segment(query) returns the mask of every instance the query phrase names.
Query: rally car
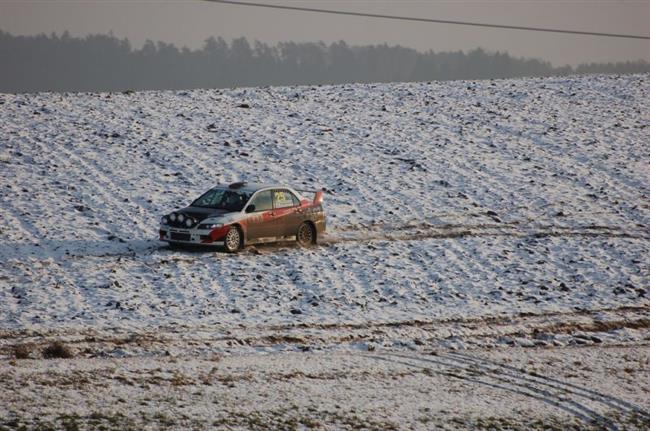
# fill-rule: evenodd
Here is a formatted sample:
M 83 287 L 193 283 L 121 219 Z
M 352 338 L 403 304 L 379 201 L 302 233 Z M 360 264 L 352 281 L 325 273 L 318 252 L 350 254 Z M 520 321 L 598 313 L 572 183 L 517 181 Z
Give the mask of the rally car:
M 173 245 L 198 245 L 219 246 L 230 252 L 236 252 L 248 244 L 289 240 L 295 240 L 301 245 L 305 246 L 315 244 L 326 227 L 325 215 L 322 207 L 323 191 L 299 191 L 283 185 L 237 182 L 227 185 L 218 185 L 207 191 L 187 207 L 173 212 L 162 217 L 160 222 L 159 239 Z M 313 199 L 304 198 L 299 192 L 315 194 Z

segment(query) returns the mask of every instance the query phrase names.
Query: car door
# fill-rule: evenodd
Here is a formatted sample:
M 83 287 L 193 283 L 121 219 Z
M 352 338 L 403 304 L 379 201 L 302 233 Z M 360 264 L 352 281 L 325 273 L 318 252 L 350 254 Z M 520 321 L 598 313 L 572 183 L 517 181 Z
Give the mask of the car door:
M 255 205 L 255 209 L 251 213 L 247 212 L 246 222 L 247 230 L 247 240 L 276 236 L 275 232 L 274 221 L 273 199 L 271 190 L 264 190 L 256 193 L 248 204 L 247 208 L 251 205 Z
M 277 189 L 273 191 L 273 196 L 274 218 L 278 236 L 289 236 L 296 235 L 297 230 L 304 217 L 302 212 L 300 209 L 300 203 L 296 196 L 287 189 Z

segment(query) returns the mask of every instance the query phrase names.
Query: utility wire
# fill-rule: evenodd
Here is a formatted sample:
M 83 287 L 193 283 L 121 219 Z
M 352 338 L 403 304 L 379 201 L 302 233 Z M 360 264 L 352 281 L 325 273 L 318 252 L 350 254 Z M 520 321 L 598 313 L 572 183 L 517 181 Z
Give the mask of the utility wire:
M 385 19 L 407 21 L 447 24 L 491 28 L 543 32 L 567 34 L 633 39 L 650 40 L 650 36 L 625 34 L 593 32 L 534 27 L 493 24 L 461 21 L 423 18 L 400 16 L 378 14 L 358 12 L 291 6 L 226 0 L 201 0 L 206 2 L 217 3 L 241 6 L 258 7 L 273 9 L 289 10 L 306 12 L 353 16 Z

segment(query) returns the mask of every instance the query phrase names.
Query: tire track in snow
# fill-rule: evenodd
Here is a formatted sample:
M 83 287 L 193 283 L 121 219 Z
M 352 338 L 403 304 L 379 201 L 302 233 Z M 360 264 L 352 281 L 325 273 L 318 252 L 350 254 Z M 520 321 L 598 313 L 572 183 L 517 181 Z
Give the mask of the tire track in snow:
M 626 229 L 622 227 L 596 226 L 573 227 L 546 225 L 528 227 L 517 224 L 452 224 L 435 226 L 424 223 L 418 225 L 408 224 L 394 225 L 377 228 L 362 228 L 356 225 L 340 227 L 333 231 L 329 231 L 318 241 L 320 246 L 328 247 L 341 243 L 365 243 L 375 241 L 422 241 L 432 239 L 449 240 L 476 237 L 484 237 L 547 238 L 551 237 L 568 238 L 616 238 L 650 240 L 650 231 L 645 229 Z M 85 249 L 83 255 L 72 254 L 61 258 L 82 259 L 86 256 L 99 257 L 120 257 L 136 259 L 141 256 L 162 253 L 177 254 L 185 251 L 172 249 L 168 245 L 152 238 L 147 240 L 127 241 L 122 245 L 125 250 L 100 250 L 104 247 L 97 247 L 97 253 Z M 187 247 L 186 251 L 197 257 L 179 259 L 194 263 L 206 253 L 218 252 L 219 249 L 198 246 Z M 276 243 L 254 245 L 257 254 L 262 250 L 272 250 L 286 246 L 287 242 Z M 115 244 L 107 240 L 106 245 L 113 249 Z M 456 250 L 462 254 L 464 247 Z M 45 253 L 47 258 L 53 257 Z M 176 257 L 173 262 L 179 262 Z
M 507 160 L 511 166 L 513 161 L 519 163 L 518 154 L 531 154 L 542 157 L 544 171 L 558 172 L 557 166 L 561 167 L 560 173 L 565 185 L 570 191 L 577 192 L 578 188 L 584 190 L 581 196 L 594 190 L 586 186 L 586 182 L 583 178 L 594 178 L 592 172 L 594 165 L 579 161 L 577 157 L 567 158 L 561 158 L 553 151 L 554 147 L 551 139 L 544 139 L 540 132 L 530 132 L 530 124 L 537 125 L 541 123 L 526 117 L 522 118 L 517 116 L 508 123 L 500 124 L 490 126 L 502 132 L 495 137 L 510 136 L 521 136 L 521 130 L 525 130 L 525 141 L 518 139 L 502 139 L 498 141 L 499 152 L 495 155 L 501 158 L 509 156 Z M 488 171 L 470 169 L 468 162 L 472 162 L 472 166 L 476 166 L 476 159 L 470 158 L 461 165 L 465 167 L 465 172 L 471 171 L 473 176 L 481 178 L 481 184 L 490 184 L 490 188 L 496 187 L 503 191 L 503 184 L 512 183 L 512 177 L 504 177 L 499 170 L 494 170 L 494 164 L 479 162 L 478 168 L 488 167 Z M 639 193 L 638 184 L 617 184 L 616 190 L 621 194 L 628 194 L 637 199 Z M 492 134 L 485 135 L 485 130 L 464 126 L 468 135 L 479 140 L 487 139 L 492 141 Z M 456 118 L 451 118 L 442 114 L 446 124 L 454 124 L 460 121 Z M 571 178 L 566 177 L 565 172 L 574 172 L 577 168 L 582 174 Z M 520 177 L 522 181 L 528 176 L 524 173 L 518 170 L 510 174 Z M 524 197 L 519 193 L 517 201 L 528 201 L 530 192 L 526 192 Z M 500 177 L 509 181 L 493 181 Z M 615 180 L 617 179 L 608 172 L 609 178 Z M 456 157 L 457 163 L 465 159 Z M 506 125 L 514 122 L 518 126 Z M 527 148 L 521 148 L 522 144 L 527 144 Z M 557 138 L 562 138 L 565 134 L 560 134 Z M 485 148 L 480 147 L 479 151 L 485 151 Z M 498 196 L 503 197 L 503 193 L 499 192 Z M 585 201 L 589 206 L 592 202 Z M 477 112 L 470 115 L 479 115 Z M 461 118 L 467 118 L 467 114 Z M 538 179 L 539 175 L 534 176 Z
M 0 222 L 3 227 L 10 227 L 13 231 L 11 233 L 13 237 L 17 236 L 15 231 L 19 230 L 22 242 L 24 243 L 26 238 L 31 238 L 32 240 L 36 240 L 41 237 L 41 231 L 32 223 L 25 218 L 17 215 L 21 210 L 15 206 L 11 199 L 5 199 L 2 204 L 2 213 L 0 213 Z
M 479 161 L 467 154 L 459 156 L 464 150 L 455 146 L 450 149 L 446 145 L 441 148 L 437 146 L 427 146 L 427 152 L 433 153 L 432 160 L 444 160 L 449 162 L 445 167 L 446 177 L 453 183 L 463 180 L 461 189 L 464 193 L 469 204 L 479 208 L 485 208 L 485 202 L 479 202 L 472 198 L 478 188 L 485 188 L 494 197 L 493 202 L 509 201 L 505 198 L 512 193 L 512 188 L 506 186 L 512 182 L 512 178 L 506 178 L 499 172 L 494 176 L 494 170 L 490 164 Z M 467 117 L 456 118 L 452 117 L 448 114 L 442 113 L 438 120 L 440 125 L 436 130 L 436 135 L 440 135 L 447 142 L 455 142 L 460 134 L 461 138 L 467 135 L 477 141 L 488 140 L 492 143 L 492 136 L 484 137 L 484 130 L 468 127 L 468 124 L 458 124 Z M 489 150 L 476 143 L 472 143 L 480 155 Z M 508 155 L 503 152 L 495 154 L 491 150 L 489 157 L 496 157 L 503 158 Z M 449 157 L 450 150 L 455 157 Z M 520 198 L 516 201 L 526 201 Z M 527 208 L 524 204 L 521 208 Z M 511 175 L 516 174 L 511 171 Z M 489 169 L 486 173 L 485 168 Z M 461 132 L 457 131 L 459 127 Z
M 469 237 L 515 237 L 524 238 L 528 237 L 537 238 L 557 237 L 564 238 L 578 237 L 595 238 L 601 237 L 610 238 L 624 238 L 650 240 L 650 230 L 634 228 L 598 226 L 571 227 L 548 225 L 521 225 L 517 224 L 503 225 L 460 224 L 436 226 L 424 224 L 418 225 L 407 224 L 383 229 L 356 229 L 350 232 L 344 228 L 339 231 L 329 232 L 318 243 L 328 245 L 345 242 L 367 242 L 377 240 L 407 241 L 431 239 L 451 239 Z
M 545 138 L 537 132 L 529 132 L 525 135 L 526 141 L 517 141 L 517 145 L 527 144 L 526 154 L 533 154 L 536 158 L 543 157 L 543 167 L 545 171 L 553 172 L 556 176 L 554 181 L 560 181 L 563 186 L 576 192 L 578 188 L 584 191 L 581 197 L 596 190 L 596 186 L 588 187 L 588 178 L 590 182 L 598 181 L 599 177 L 593 176 L 592 171 L 604 172 L 608 180 L 614 183 L 614 190 L 619 196 L 609 194 L 605 197 L 609 202 L 613 199 L 619 199 L 629 202 L 634 202 L 644 198 L 643 188 L 639 189 L 640 183 L 633 180 L 626 180 L 622 174 L 616 176 L 604 165 L 595 163 L 597 159 L 591 157 L 590 164 L 573 154 L 573 157 L 567 158 L 565 149 L 555 144 L 552 138 Z M 517 135 L 519 129 L 530 130 L 530 127 L 524 127 L 502 124 L 498 124 L 496 128 L 512 136 Z M 519 121 L 525 125 L 531 123 L 531 119 L 519 118 Z M 603 187 L 611 188 L 607 181 L 601 181 Z M 510 141 L 505 140 L 502 145 L 508 146 Z M 640 212 L 642 217 L 647 221 L 647 215 Z M 578 147 L 580 151 L 584 147 Z M 574 173 L 570 177 L 568 173 Z
M 70 162 L 75 163 L 88 170 L 88 174 L 82 169 L 71 169 L 67 171 L 73 176 L 68 179 L 69 183 L 73 181 L 78 184 L 82 183 L 86 184 L 76 197 L 80 199 L 85 204 L 89 199 L 92 203 L 94 208 L 102 208 L 108 205 L 114 207 L 121 204 L 115 196 L 105 191 L 102 187 L 100 183 L 96 181 L 91 168 L 85 164 L 75 155 L 70 151 L 65 148 L 65 144 L 59 143 L 55 146 L 47 146 L 42 140 L 38 140 L 38 144 L 44 154 L 48 154 L 50 159 L 55 161 L 58 166 L 64 167 L 69 166 Z M 111 228 L 118 229 L 120 225 L 111 224 L 104 218 L 97 218 L 98 226 L 106 232 L 111 232 Z M 65 240 L 68 238 L 61 238 Z
M 368 355 L 377 360 L 396 363 L 416 368 L 425 369 L 435 373 L 437 371 L 451 377 L 496 389 L 514 393 L 538 400 L 562 410 L 590 425 L 597 424 L 610 431 L 617 431 L 618 429 L 614 423 L 598 412 L 576 399 L 566 398 L 558 393 L 541 387 L 540 382 L 524 377 L 492 370 L 486 367 L 468 365 L 467 363 L 456 359 L 450 355 L 441 355 L 435 359 L 423 358 L 419 356 L 396 353 L 384 353 L 383 356 L 375 355 Z M 574 392 L 565 387 L 554 387 L 554 389 L 580 397 L 583 393 Z M 586 397 L 590 401 L 601 402 L 601 398 L 593 397 Z M 431 364 L 442 368 L 442 370 L 431 368 Z M 627 409 L 623 412 L 628 413 Z
M 511 376 L 516 379 L 564 391 L 571 394 L 604 404 L 611 408 L 620 410 L 623 413 L 628 413 L 638 414 L 646 418 L 650 419 L 650 414 L 638 406 L 624 400 L 567 382 L 562 381 L 555 378 L 541 375 L 535 372 L 526 373 L 510 365 L 500 364 L 495 361 L 481 358 L 464 353 L 457 352 L 453 352 L 444 356 L 459 363 L 468 365 L 475 364 L 482 369 L 492 373 L 501 373 L 502 375 Z
M 139 223 L 131 223 L 130 226 L 144 224 L 150 221 L 146 214 L 141 214 L 142 206 L 136 203 L 130 201 L 126 202 L 127 197 L 122 188 L 116 185 L 102 170 L 93 158 L 91 163 L 83 156 L 78 155 L 68 150 L 63 143 L 57 147 L 67 158 L 75 163 L 80 167 L 79 172 L 86 170 L 90 174 L 85 177 L 87 183 L 97 194 L 91 198 L 95 201 L 94 208 L 102 208 L 108 203 L 110 207 L 115 208 L 130 209 L 125 212 L 132 222 L 135 217 Z M 139 234 L 144 234 L 146 230 L 138 226 Z M 110 225 L 123 226 L 122 224 L 115 223 Z M 103 200 L 97 198 L 98 194 Z

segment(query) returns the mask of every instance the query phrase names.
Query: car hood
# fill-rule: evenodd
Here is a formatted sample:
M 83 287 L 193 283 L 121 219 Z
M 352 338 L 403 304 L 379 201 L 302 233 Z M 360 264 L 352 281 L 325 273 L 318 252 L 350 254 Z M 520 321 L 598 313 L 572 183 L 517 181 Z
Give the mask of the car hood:
M 211 208 L 198 207 L 190 206 L 177 211 L 175 212 L 181 214 L 191 217 L 199 222 L 209 217 L 217 217 L 225 215 L 231 213 L 231 211 Z

